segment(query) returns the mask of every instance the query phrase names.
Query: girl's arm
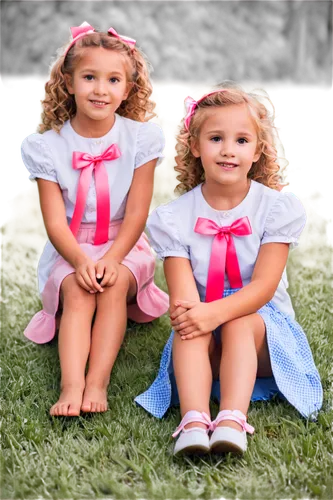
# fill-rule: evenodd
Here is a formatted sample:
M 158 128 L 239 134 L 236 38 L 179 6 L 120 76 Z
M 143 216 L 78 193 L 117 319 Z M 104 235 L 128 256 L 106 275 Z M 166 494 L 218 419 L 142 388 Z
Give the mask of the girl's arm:
M 76 240 L 67 223 L 65 207 L 60 187 L 57 183 L 39 178 L 37 180 L 40 200 L 40 204 L 46 231 L 50 240 L 60 255 L 76 269 L 76 276 L 79 284 L 88 291 L 102 291 L 101 286 L 97 283 L 95 275 L 95 265 L 93 261 L 87 257 Z
M 170 314 L 172 319 L 174 313 L 181 313 L 181 307 L 176 311 L 177 308 L 175 304 L 180 298 L 185 300 L 198 302 L 200 299 L 189 260 L 182 257 L 167 257 L 164 261 L 164 271 L 170 297 Z M 182 308 L 183 313 L 187 308 Z
M 181 300 L 176 301 L 176 305 L 190 309 L 173 320 L 172 324 L 184 339 L 189 339 L 212 331 L 218 326 L 231 320 L 257 312 L 260 308 L 272 299 L 281 279 L 288 257 L 289 244 L 283 243 L 268 243 L 261 246 L 253 273 L 251 282 L 239 291 L 225 298 L 208 303 L 189 302 Z
M 221 324 L 244 315 L 254 313 L 272 299 L 281 280 L 283 271 L 287 263 L 289 248 L 289 244 L 283 243 L 268 243 L 261 246 L 250 283 L 235 294 L 220 300 L 216 301 L 215 306 L 219 316 L 222 319 Z
M 124 218 L 116 238 L 113 244 L 96 266 L 96 272 L 98 276 L 103 276 L 101 286 L 113 285 L 117 277 L 117 267 L 123 260 L 137 242 L 145 227 L 148 215 L 153 192 L 154 174 L 157 158 L 143 165 L 135 170 L 132 183 L 129 191 Z

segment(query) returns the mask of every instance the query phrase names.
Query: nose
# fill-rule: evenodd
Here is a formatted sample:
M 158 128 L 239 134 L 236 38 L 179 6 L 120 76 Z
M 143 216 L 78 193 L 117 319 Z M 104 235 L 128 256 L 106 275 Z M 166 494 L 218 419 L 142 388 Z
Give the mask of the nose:
M 225 140 L 221 142 L 221 155 L 225 157 L 233 157 L 234 155 L 234 144 L 232 140 Z
M 98 79 L 100 80 L 96 80 L 95 83 L 94 90 L 95 94 L 100 95 L 106 95 L 107 93 L 106 87 L 106 83 L 104 80 Z

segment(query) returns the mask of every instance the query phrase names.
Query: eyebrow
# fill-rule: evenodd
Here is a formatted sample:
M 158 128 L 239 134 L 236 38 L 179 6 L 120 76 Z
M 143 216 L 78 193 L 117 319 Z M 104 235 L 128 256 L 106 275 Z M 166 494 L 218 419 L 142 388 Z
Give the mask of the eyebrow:
M 241 136 L 253 137 L 254 135 L 251 133 L 246 131 L 240 131 L 235 134 Z M 220 134 L 224 131 L 218 130 L 212 130 L 207 132 L 206 131 L 206 135 L 216 134 Z
M 80 71 L 81 74 L 86 73 L 95 73 L 99 71 L 95 69 L 85 68 Z M 115 71 L 111 71 L 110 70 L 109 75 L 122 76 L 124 75 L 120 72 L 116 70 Z

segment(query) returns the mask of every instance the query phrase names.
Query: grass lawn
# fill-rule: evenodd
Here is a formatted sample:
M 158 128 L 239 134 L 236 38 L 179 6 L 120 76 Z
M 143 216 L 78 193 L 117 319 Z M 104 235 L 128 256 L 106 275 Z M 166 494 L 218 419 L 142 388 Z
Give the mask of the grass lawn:
M 179 408 L 174 408 L 160 421 L 150 416 L 133 402 L 134 397 L 151 383 L 157 371 L 162 348 L 169 334 L 168 318 L 164 317 L 145 327 L 131 324 L 116 364 L 109 389 L 109 411 L 104 414 L 71 418 L 51 418 L 47 412 L 58 396 L 60 375 L 56 340 L 46 345 L 35 345 L 23 338 L 23 331 L 30 318 L 41 307 L 36 291 L 36 266 L 39 244 L 44 237 L 39 218 L 25 215 L 3 228 L 1 325 L 2 381 L 2 483 L 1 498 L 108 498 L 126 499 L 139 498 L 210 499 L 219 497 L 253 499 L 299 498 L 333 498 L 332 379 L 333 344 L 332 319 L 332 253 L 322 236 L 324 228 L 310 223 L 300 248 L 292 252 L 289 264 L 290 291 L 299 321 L 307 333 L 324 386 L 326 401 L 316 423 L 302 419 L 291 406 L 278 400 L 252 404 L 249 411 L 251 423 L 257 430 L 250 439 L 248 451 L 243 458 L 207 456 L 203 459 L 175 459 L 172 455 L 173 444 L 171 434 L 179 421 Z M 157 276 L 158 285 L 166 287 L 160 267 Z M 217 404 L 212 404 L 213 415 L 217 414 Z

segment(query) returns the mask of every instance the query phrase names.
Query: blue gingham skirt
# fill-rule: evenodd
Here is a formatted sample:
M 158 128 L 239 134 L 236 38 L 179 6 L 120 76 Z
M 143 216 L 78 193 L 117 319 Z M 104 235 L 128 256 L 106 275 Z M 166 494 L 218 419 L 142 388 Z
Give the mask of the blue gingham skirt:
M 281 312 L 271 301 L 257 311 L 263 319 L 266 327 L 266 334 L 273 375 L 273 377 L 263 378 L 257 378 L 255 384 L 251 399 L 253 401 L 268 400 L 277 394 L 285 398 L 305 417 L 315 417 L 322 404 L 323 392 L 319 374 L 316 368 L 306 336 L 300 325 L 288 315 Z M 146 391 L 135 398 L 135 402 L 157 418 L 162 418 L 170 406 L 179 404 L 177 388 L 173 371 L 172 358 L 172 348 L 174 332 L 172 331 L 163 351 L 158 374 L 151 386 Z M 212 385 L 212 392 L 211 396 L 219 399 L 220 395 L 219 381 L 214 381 Z M 233 293 L 237 290 L 226 290 L 224 297 Z

